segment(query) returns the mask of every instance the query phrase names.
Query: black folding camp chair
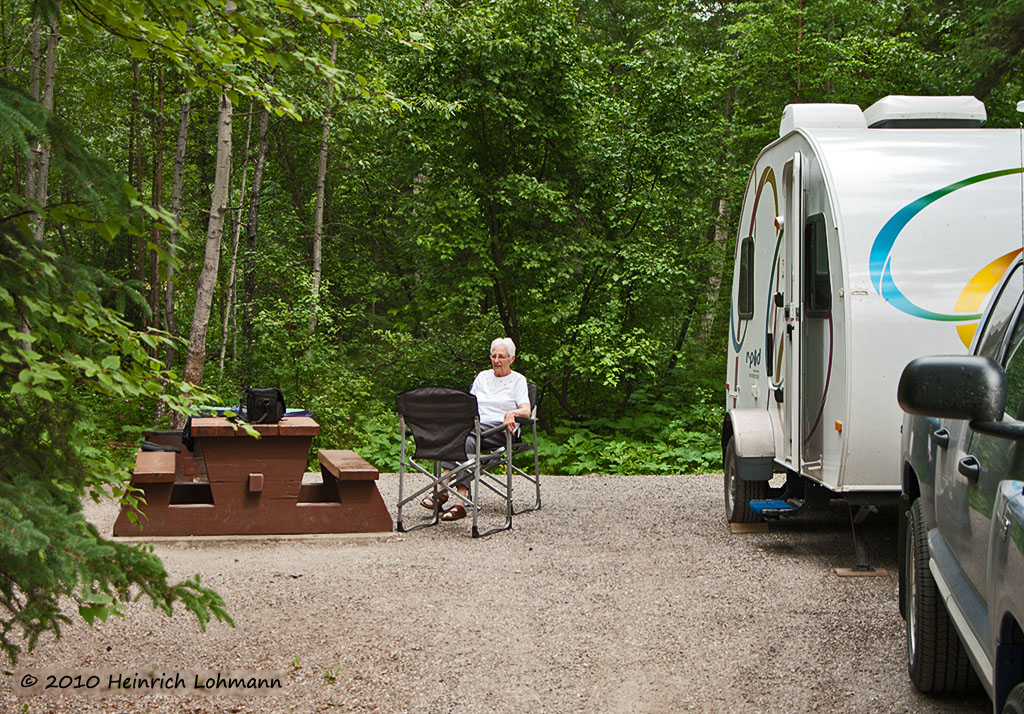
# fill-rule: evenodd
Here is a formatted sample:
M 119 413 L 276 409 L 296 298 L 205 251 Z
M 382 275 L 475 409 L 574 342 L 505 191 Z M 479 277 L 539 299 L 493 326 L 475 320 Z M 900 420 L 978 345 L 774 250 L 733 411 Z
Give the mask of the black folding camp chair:
M 505 430 L 506 445 L 482 454 L 480 445 L 484 439 L 503 430 L 501 425 L 485 431 L 480 428 L 475 396 L 465 391 L 443 387 L 428 386 L 407 390 L 396 397 L 401 439 L 397 528 L 401 533 L 440 523 L 439 495 L 443 493 L 463 504 L 472 514 L 472 534 L 475 538 L 511 528 L 513 515 L 540 508 L 540 483 L 536 446 L 536 425 L 533 417 L 520 419 L 521 424 L 531 424 L 532 440 L 524 441 Z M 498 496 L 505 519 L 502 525 L 482 531 L 479 527 L 481 496 L 490 493 Z M 428 492 L 432 493 L 434 506 L 431 520 L 408 525 L 403 517 L 403 507 L 424 497 Z M 513 508 L 513 475 L 524 477 L 534 485 L 535 499 L 533 505 L 517 510 Z M 532 449 L 534 453 L 533 474 L 515 466 L 515 455 Z M 472 474 L 469 496 L 462 496 L 454 487 L 455 480 L 467 472 Z M 426 477 L 426 483 L 405 496 L 407 477 Z M 474 456 L 467 454 L 466 439 L 472 434 L 476 444 Z M 454 467 L 445 475 L 442 462 L 454 463 Z M 536 387 L 531 384 L 531 402 L 535 401 Z M 410 438 L 415 451 L 411 453 Z

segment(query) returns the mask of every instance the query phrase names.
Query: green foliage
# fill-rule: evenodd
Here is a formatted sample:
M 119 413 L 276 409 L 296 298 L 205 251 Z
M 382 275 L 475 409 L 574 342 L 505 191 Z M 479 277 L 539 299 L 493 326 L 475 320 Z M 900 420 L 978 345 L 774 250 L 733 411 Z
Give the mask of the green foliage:
M 649 393 L 638 394 L 635 407 L 627 414 L 617 417 L 591 419 L 581 423 L 537 430 L 541 472 L 547 474 L 678 474 L 703 473 L 721 469 L 721 443 L 718 434 L 724 413 L 716 390 L 717 376 L 708 371 L 678 369 L 666 377 L 671 399 L 656 402 Z M 389 401 L 386 407 L 365 415 L 357 432 L 346 435 L 348 442 L 359 454 L 385 471 L 397 471 L 399 462 L 398 421 Z M 539 419 L 542 425 L 547 422 L 542 412 Z
M 42 632 L 57 632 L 68 619 L 60 599 L 69 597 L 87 623 L 121 613 L 124 603 L 143 596 L 168 614 L 176 602 L 193 612 L 202 626 L 212 617 L 230 621 L 220 597 L 194 577 L 173 585 L 150 548 L 108 542 L 82 517 L 82 498 L 109 496 L 135 504 L 135 496 L 126 490 L 128 475 L 125 456 L 98 445 L 91 416 L 107 404 L 136 399 L 162 402 L 171 410 L 186 411 L 191 400 L 208 396 L 182 383 L 151 355 L 171 339 L 164 333 L 134 330 L 118 312 L 104 305 L 103 287 L 114 284 L 32 237 L 37 220 L 74 221 L 94 229 L 104 239 L 112 242 L 125 224 L 121 219 L 134 197 L 103 165 L 82 154 L 78 142 L 35 103 L 13 90 L 0 97 L 13 132 L 4 138 L 24 154 L 27 141 L 46 135 L 56 159 L 67 167 L 66 204 L 59 207 L 30 206 L 13 192 L 0 193 L 0 329 L 6 338 L 0 343 L 0 563 L 0 651 L 14 662 L 24 643 L 31 648 Z
M 31 648 L 42 631 L 58 632 L 67 618 L 60 606 L 60 597 L 70 597 L 87 621 L 120 613 L 121 604 L 144 595 L 168 614 L 176 601 L 194 613 L 202 626 L 210 617 L 229 619 L 219 596 L 195 578 L 173 585 L 151 549 L 114 544 L 103 539 L 81 514 L 82 497 L 119 497 L 132 504 L 134 496 L 124 490 L 128 477 L 126 461 L 96 446 L 88 418 L 90 405 L 109 399 L 156 398 L 181 411 L 193 395 L 146 352 L 167 338 L 156 334 L 135 332 L 83 285 L 85 276 L 27 236 L 19 240 L 19 231 L 0 233 L 0 324 L 9 339 L 0 350 L 0 549 L 4 566 L 0 579 L 0 647 L 13 661 L 20 649 L 14 634 L 20 633 Z
M 302 0 L 247 0 L 240 2 L 205 3 L 194 0 L 162 0 L 158 5 L 146 0 L 75 0 L 72 18 L 86 38 L 106 32 L 127 44 L 133 59 L 145 60 L 158 56 L 172 65 L 191 89 L 224 89 L 236 106 L 240 95 L 252 97 L 283 115 L 299 120 L 304 110 L 293 101 L 297 96 L 268 78 L 276 71 L 313 76 L 340 90 L 355 91 L 368 98 L 373 96 L 363 75 L 338 65 L 304 41 L 302 31 L 314 26 L 322 37 L 345 37 L 347 30 L 386 31 L 395 41 L 411 47 L 423 47 L 420 35 L 381 26 L 380 15 L 356 16 L 356 3 L 345 0 L 322 5 Z M 400 108 L 405 102 L 383 90 L 375 95 L 388 104 Z
M 775 137 L 781 108 L 790 101 L 872 102 L 884 94 L 952 91 L 946 80 L 914 68 L 941 64 L 933 46 L 917 31 L 913 16 L 892 3 L 803 3 L 775 0 L 716 5 L 633 2 L 616 5 L 501 1 L 420 7 L 393 1 L 382 6 L 381 15 L 396 26 L 421 23 L 433 49 L 425 53 L 389 49 L 388 63 L 373 43 L 348 44 L 350 56 L 387 74 L 387 84 L 406 97 L 422 91 L 457 110 L 447 122 L 418 111 L 382 118 L 349 115 L 332 129 L 324 276 L 316 336 L 304 328 L 313 307 L 304 301 L 306 242 L 295 237 L 309 224 L 311 192 L 313 165 L 292 158 L 314 156 L 318 136 L 311 132 L 282 139 L 277 175 L 293 176 L 291 189 L 278 179 L 267 196 L 275 217 L 263 249 L 256 343 L 262 382 L 280 382 L 292 404 L 312 407 L 324 428 L 321 443 L 354 445 L 382 464 L 396 464 L 393 394 L 417 383 L 468 386 L 494 336 L 508 334 L 521 346 L 516 368 L 541 386 L 546 468 L 553 471 L 625 470 L 674 472 L 710 468 L 718 462 L 720 417 L 698 422 L 679 416 L 710 409 L 720 397 L 722 354 L 734 216 L 750 165 L 760 148 Z M 683 388 L 677 370 L 686 363 L 710 391 Z M 576 434 L 575 450 L 560 450 Z
M 540 452 L 543 473 L 579 475 L 587 474 L 683 474 L 710 472 L 721 468 L 721 444 L 714 434 L 689 431 L 679 422 L 651 421 L 639 436 L 634 430 L 635 420 L 618 420 L 604 426 L 609 435 L 594 432 L 585 426 L 574 428 L 560 427 L 555 430 L 553 441 L 540 440 Z
M 395 72 L 398 79 L 462 108 L 448 124 L 415 114 L 385 126 L 379 137 L 350 148 L 361 170 L 338 175 L 334 203 L 342 205 L 359 231 L 343 232 L 330 257 L 336 299 L 351 310 L 344 336 L 367 347 L 367 337 L 384 330 L 404 346 L 392 358 L 420 381 L 467 385 L 481 366 L 488 342 L 496 335 L 510 334 L 522 347 L 518 368 L 544 387 L 550 412 L 574 418 L 627 408 L 631 393 L 654 383 L 670 363 L 674 339 L 691 314 L 679 311 L 704 284 L 695 280 L 716 256 L 718 247 L 702 245 L 708 223 L 695 230 L 687 222 L 704 198 L 683 196 L 684 186 L 664 180 L 686 162 L 687 147 L 662 128 L 647 99 L 653 79 L 635 75 L 613 77 L 618 57 L 604 57 L 582 43 L 576 10 L 571 3 L 499 2 L 451 9 L 434 7 L 426 25 L 434 50 L 425 58 L 411 58 Z M 371 186 L 396 185 L 384 207 L 379 196 L 365 193 L 367 180 L 380 176 Z M 411 148 L 397 155 L 375 148 L 379 144 Z M 404 374 L 393 389 L 410 386 Z
M 540 434 L 541 472 L 559 474 L 679 474 L 702 473 L 721 469 L 721 445 L 718 433 L 722 420 L 723 410 L 711 380 L 696 374 L 678 370 L 667 376 L 671 386 L 672 399 L 652 402 L 649 394 L 638 394 L 636 406 L 627 414 L 616 418 L 596 418 L 577 425 L 555 427 L 550 434 Z

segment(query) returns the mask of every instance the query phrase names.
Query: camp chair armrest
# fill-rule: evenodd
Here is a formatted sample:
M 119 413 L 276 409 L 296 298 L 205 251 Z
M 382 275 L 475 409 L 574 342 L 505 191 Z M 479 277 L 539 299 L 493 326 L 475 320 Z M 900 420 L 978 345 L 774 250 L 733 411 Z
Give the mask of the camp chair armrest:
M 495 426 L 481 432 L 481 437 L 483 438 L 498 433 L 504 429 L 504 424 Z M 535 419 L 531 417 L 516 417 L 515 421 L 520 424 L 530 424 L 534 423 Z
M 499 433 L 506 428 L 503 423 L 480 432 L 481 438 L 484 438 L 494 434 Z

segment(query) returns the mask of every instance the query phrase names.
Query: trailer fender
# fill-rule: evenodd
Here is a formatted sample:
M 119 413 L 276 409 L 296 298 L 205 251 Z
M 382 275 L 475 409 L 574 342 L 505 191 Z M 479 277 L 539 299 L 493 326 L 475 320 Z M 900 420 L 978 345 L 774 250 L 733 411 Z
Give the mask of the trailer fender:
M 762 409 L 734 409 L 727 412 L 723 429 L 723 452 L 730 438 L 733 439 L 737 474 L 742 481 L 767 481 L 771 479 L 774 471 L 775 441 L 772 422 L 768 413 Z

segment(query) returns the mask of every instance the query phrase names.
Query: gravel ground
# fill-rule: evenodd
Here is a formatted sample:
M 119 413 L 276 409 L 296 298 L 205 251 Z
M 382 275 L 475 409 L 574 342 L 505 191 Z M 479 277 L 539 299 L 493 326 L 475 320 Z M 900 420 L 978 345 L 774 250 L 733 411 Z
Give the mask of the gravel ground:
M 904 670 L 902 621 L 896 608 L 896 512 L 890 508 L 868 519 L 866 534 L 873 564 L 889 571 L 888 577 L 839 579 L 831 569 L 854 563 L 847 511 L 839 505 L 772 524 L 769 533 L 732 535 L 723 518 L 720 475 L 662 477 L 550 477 L 544 481 L 544 510 L 517 517 L 513 531 L 470 539 L 467 520 L 409 533 L 375 538 L 342 537 L 183 540 L 157 543 L 156 550 L 174 578 L 198 573 L 225 597 L 237 626 L 215 623 L 201 634 L 192 616 L 181 611 L 168 618 L 137 602 L 127 614 L 91 628 L 76 620 L 58 641 L 48 638 L 0 679 L 0 711 L 57 712 L 609 712 L 892 712 L 983 713 L 991 709 L 984 693 L 950 699 L 929 698 L 915 692 Z M 280 673 L 284 695 L 210 696 L 180 694 L 87 696 L 79 692 L 18 697 L 12 689 L 25 672 L 48 667 L 70 675 L 89 670 L 167 674 L 238 670 Z M 111 504 L 89 505 L 88 516 L 109 533 L 117 509 Z M 396 501 L 397 476 L 384 474 L 379 484 L 389 506 Z

